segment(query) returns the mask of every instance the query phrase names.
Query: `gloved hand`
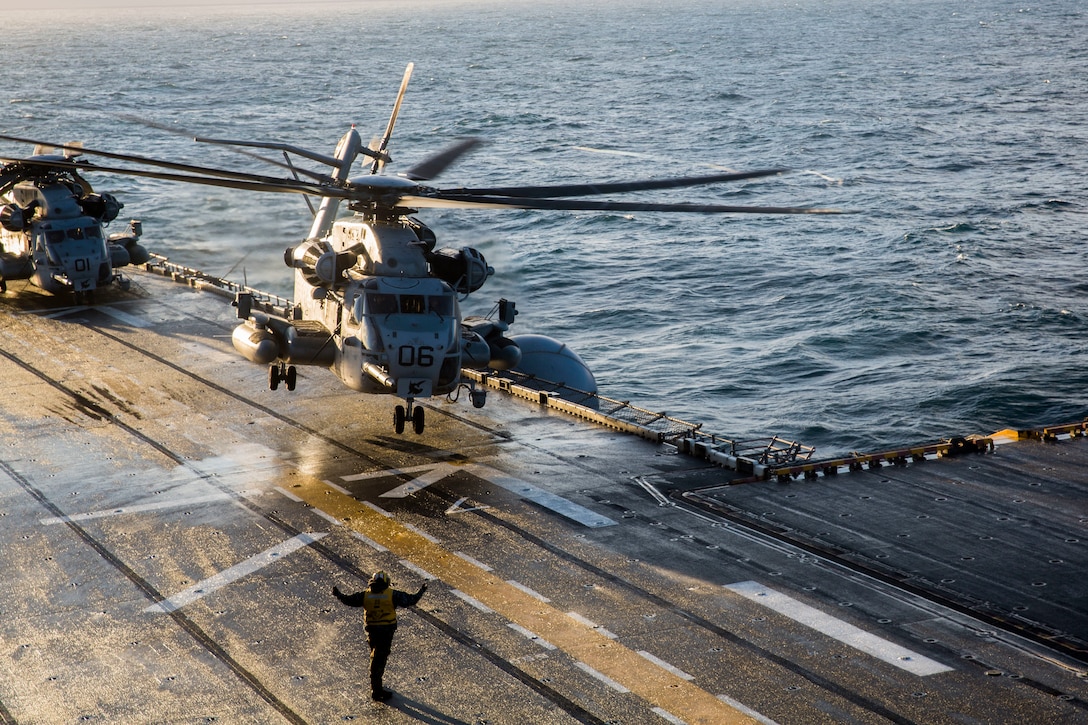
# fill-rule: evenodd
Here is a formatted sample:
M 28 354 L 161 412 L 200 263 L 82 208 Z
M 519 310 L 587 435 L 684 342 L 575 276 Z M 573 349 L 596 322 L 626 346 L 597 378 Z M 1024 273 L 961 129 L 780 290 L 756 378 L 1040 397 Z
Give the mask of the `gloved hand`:
M 338 598 L 342 596 L 341 592 L 336 585 L 332 589 L 332 594 Z
M 417 593 L 417 596 L 420 596 L 427 591 L 428 586 L 426 582 L 424 582 Z

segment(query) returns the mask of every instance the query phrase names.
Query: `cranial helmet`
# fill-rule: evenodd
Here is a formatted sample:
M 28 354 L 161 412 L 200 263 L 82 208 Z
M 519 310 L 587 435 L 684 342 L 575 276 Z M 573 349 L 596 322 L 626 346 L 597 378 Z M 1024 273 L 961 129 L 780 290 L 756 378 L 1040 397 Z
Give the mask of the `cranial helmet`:
M 382 571 L 378 571 L 371 576 L 370 582 L 371 584 L 375 583 L 380 582 L 386 586 L 389 586 L 391 582 L 390 576 L 386 572 Z

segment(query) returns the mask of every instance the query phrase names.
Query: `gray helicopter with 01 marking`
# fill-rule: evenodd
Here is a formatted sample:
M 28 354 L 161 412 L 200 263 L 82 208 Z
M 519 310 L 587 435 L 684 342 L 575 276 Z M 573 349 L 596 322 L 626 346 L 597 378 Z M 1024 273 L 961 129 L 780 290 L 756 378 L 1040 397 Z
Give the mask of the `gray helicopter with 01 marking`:
M 75 160 L 80 154 L 80 146 L 71 144 L 57 148 L 36 143 L 32 156 L 21 158 L 0 158 L 0 292 L 6 292 L 8 280 L 25 280 L 52 294 L 72 294 L 77 302 L 91 302 L 97 289 L 114 283 L 127 288 L 127 280 L 116 270 L 130 264 L 143 264 L 150 258 L 147 250 L 138 242 L 143 229 L 139 220 L 131 220 L 126 231 L 106 236 L 103 228 L 117 218 L 124 205 L 109 193 L 97 193 L 81 174 L 84 165 Z M 37 143 L 26 139 L 2 137 L 8 140 Z
M 246 147 L 282 151 L 285 161 L 257 157 L 291 171 L 291 177 L 276 177 L 82 149 L 86 153 L 157 167 L 153 169 L 94 166 L 94 170 L 263 192 L 300 194 L 320 198 L 307 239 L 285 251 L 285 264 L 294 270 L 294 299 L 285 316 L 277 315 L 242 292 L 235 301 L 241 321 L 232 334 L 234 348 L 249 361 L 268 366 L 269 387 L 295 389 L 299 364 L 330 368 L 347 387 L 358 392 L 394 394 L 405 401 L 394 408 L 394 429 L 401 434 L 409 423 L 418 435 L 425 429 L 424 409 L 416 401 L 438 395 L 454 396 L 467 386 L 474 407 L 484 406 L 486 392 L 464 378 L 462 369 L 509 370 L 594 393 L 597 383 L 585 363 L 562 343 L 542 335 L 506 336 L 516 314 L 514 303 L 501 299 L 487 317 L 462 316 L 460 304 L 495 272 L 477 249 L 438 247 L 436 234 L 415 216 L 423 208 L 570 210 L 654 212 L 793 214 L 831 214 L 838 210 L 800 207 L 763 207 L 584 199 L 580 197 L 692 186 L 773 176 L 784 172 L 778 169 L 614 183 L 478 188 L 438 188 L 425 185 L 479 142 L 464 138 L 397 176 L 380 174 L 390 160 L 387 149 L 413 68 L 409 63 L 383 136 L 366 146 L 353 126 L 340 140 L 332 156 L 281 143 L 201 138 L 195 141 L 235 147 L 253 157 Z M 318 173 L 297 166 L 290 155 L 328 166 L 332 171 Z M 369 172 L 353 176 L 351 170 L 359 156 L 367 157 Z M 351 215 L 337 218 L 340 203 L 347 202 Z

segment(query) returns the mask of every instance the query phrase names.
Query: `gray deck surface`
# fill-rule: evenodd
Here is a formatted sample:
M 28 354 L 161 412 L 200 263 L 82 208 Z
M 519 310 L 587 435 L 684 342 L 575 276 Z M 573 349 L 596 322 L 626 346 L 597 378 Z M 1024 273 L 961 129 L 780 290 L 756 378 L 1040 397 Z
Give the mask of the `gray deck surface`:
M 392 434 L 392 398 L 353 395 L 325 370 L 302 368 L 298 391 L 268 391 L 263 369 L 237 357 L 229 343 L 234 311 L 223 299 L 138 272 L 134 291 L 83 309 L 14 289 L 0 300 L 0 553 L 0 723 L 296 722 L 469 723 L 887 723 L 1088 722 L 1088 684 L 1081 660 L 919 593 L 923 579 L 958 599 L 974 599 L 1013 621 L 1044 622 L 1068 638 L 1084 637 L 1084 442 L 1015 443 L 988 454 L 815 480 L 722 487 L 730 473 L 677 451 L 492 393 L 485 409 L 439 400 L 427 401 L 428 429 L 423 436 Z M 356 590 L 378 568 L 408 591 L 429 579 L 431 588 L 417 609 L 403 612 L 385 684 L 398 693 L 388 705 L 370 702 L 361 616 L 332 598 L 331 587 Z M 905 587 L 820 555 L 812 542 L 904 576 Z M 725 517 L 667 495 L 711 487 Z M 800 531 L 798 546 L 782 540 L 773 527 Z

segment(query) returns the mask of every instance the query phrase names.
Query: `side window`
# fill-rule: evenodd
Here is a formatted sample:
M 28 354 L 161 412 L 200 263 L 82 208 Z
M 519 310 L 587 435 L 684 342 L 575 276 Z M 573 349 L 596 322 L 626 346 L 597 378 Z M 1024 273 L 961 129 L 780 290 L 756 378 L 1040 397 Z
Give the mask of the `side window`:
M 453 297 L 445 295 L 436 295 L 427 297 L 428 303 L 428 311 L 437 313 L 440 317 L 448 317 L 453 315 Z

